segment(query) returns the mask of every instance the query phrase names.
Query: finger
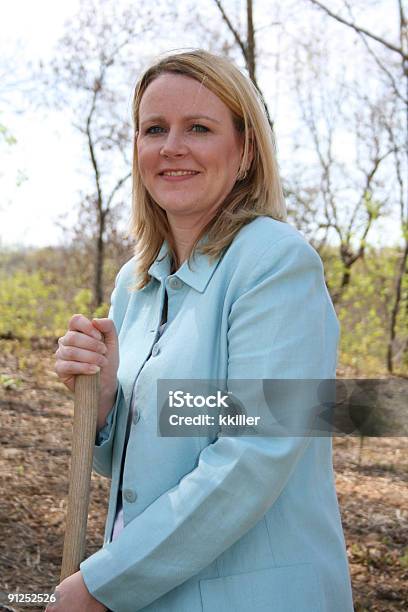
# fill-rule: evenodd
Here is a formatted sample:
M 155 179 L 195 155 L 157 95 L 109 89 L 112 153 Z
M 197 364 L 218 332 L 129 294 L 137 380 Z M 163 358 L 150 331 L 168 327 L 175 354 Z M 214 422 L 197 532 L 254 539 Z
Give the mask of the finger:
M 75 361 L 58 361 L 55 365 L 55 371 L 60 378 L 65 378 L 69 376 L 76 376 L 82 374 L 94 374 L 100 371 L 100 367 L 95 364 L 84 363 Z
M 107 350 L 105 343 L 92 338 L 88 335 L 81 332 L 73 331 L 68 331 L 63 337 L 59 339 L 58 344 L 66 346 L 72 346 L 80 348 L 84 348 L 88 350 L 93 351 L 104 354 Z
M 74 331 L 78 331 L 93 337 L 94 338 L 101 341 L 103 339 L 101 334 L 91 323 L 87 318 L 80 314 L 76 314 L 71 317 L 69 322 L 68 329 Z
M 114 322 L 108 318 L 94 318 L 92 321 L 92 326 L 98 330 L 103 333 L 105 344 L 110 345 L 117 343 L 117 334 Z
M 76 361 L 84 363 L 95 364 L 101 367 L 105 367 L 109 364 L 107 358 L 99 353 L 92 351 L 75 347 L 69 346 L 60 345 L 56 353 L 57 359 L 65 361 Z

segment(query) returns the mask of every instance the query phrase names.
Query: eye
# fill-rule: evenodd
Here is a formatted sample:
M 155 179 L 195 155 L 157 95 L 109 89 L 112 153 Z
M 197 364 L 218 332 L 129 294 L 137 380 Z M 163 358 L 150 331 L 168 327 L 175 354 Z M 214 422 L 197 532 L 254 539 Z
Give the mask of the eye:
M 148 134 L 154 134 L 158 132 L 152 130 L 163 129 L 159 126 L 151 126 L 150 128 L 146 129 L 145 133 Z
M 195 124 L 191 127 L 195 128 L 193 127 L 202 128 L 198 131 L 204 130 L 204 132 L 208 132 L 209 131 L 208 128 L 200 124 Z
M 155 130 L 160 130 L 165 129 L 160 126 L 155 125 L 150 127 L 146 129 L 145 133 L 148 134 L 156 134 L 161 132 Z M 194 124 L 191 129 L 193 130 L 195 128 L 199 128 L 198 132 L 205 133 L 209 131 L 210 130 L 206 127 L 200 124 Z

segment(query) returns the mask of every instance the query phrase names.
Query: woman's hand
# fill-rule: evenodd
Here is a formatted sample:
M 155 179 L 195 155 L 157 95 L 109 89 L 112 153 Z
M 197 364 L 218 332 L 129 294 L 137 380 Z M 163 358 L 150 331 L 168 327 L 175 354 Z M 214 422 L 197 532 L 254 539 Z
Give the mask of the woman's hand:
M 71 612 L 75 611 L 88 612 L 105 612 L 108 608 L 93 597 L 89 592 L 82 577 L 81 572 L 79 571 L 65 579 L 57 586 L 55 591 L 56 601 L 50 604 L 46 607 L 45 612 Z
M 103 424 L 106 416 L 113 405 L 117 387 L 117 373 L 119 362 L 118 340 L 114 322 L 107 318 L 89 320 L 81 314 L 76 314 L 71 317 L 66 334 L 58 340 L 58 348 L 55 354 L 56 359 L 55 370 L 59 378 L 72 392 L 75 388 L 75 377 L 81 373 L 89 375 L 101 371 L 100 384 L 100 408 L 98 422 L 99 429 Z

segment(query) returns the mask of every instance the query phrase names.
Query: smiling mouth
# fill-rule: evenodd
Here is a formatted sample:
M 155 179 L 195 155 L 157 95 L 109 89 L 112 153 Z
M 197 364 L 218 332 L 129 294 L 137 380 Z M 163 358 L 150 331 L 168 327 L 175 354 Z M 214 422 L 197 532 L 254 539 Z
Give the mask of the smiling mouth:
M 174 172 L 176 173 L 160 173 L 159 176 L 163 179 L 167 181 L 173 182 L 186 180 L 191 179 L 199 175 L 201 173 L 199 172 L 192 172 L 180 173 Z
M 194 176 L 200 172 L 196 171 L 165 171 L 161 173 L 160 172 L 160 176 L 164 176 L 169 177 L 169 176 L 173 177 L 184 176 Z

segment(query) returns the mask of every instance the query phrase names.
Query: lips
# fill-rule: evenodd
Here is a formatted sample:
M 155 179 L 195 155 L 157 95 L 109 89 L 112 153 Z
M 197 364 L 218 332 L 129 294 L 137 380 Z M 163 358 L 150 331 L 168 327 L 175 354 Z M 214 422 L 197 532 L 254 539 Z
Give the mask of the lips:
M 165 182 L 171 184 L 169 183 L 174 183 L 185 182 L 193 179 L 200 175 L 200 173 L 196 172 L 194 173 L 178 174 L 174 175 L 166 174 L 160 174 L 159 177 Z
M 198 171 L 187 169 L 164 169 L 163 171 L 159 173 L 161 176 L 165 176 L 165 173 L 168 173 L 173 172 L 178 173 L 185 172 L 187 176 L 188 175 L 195 175 L 199 173 Z

